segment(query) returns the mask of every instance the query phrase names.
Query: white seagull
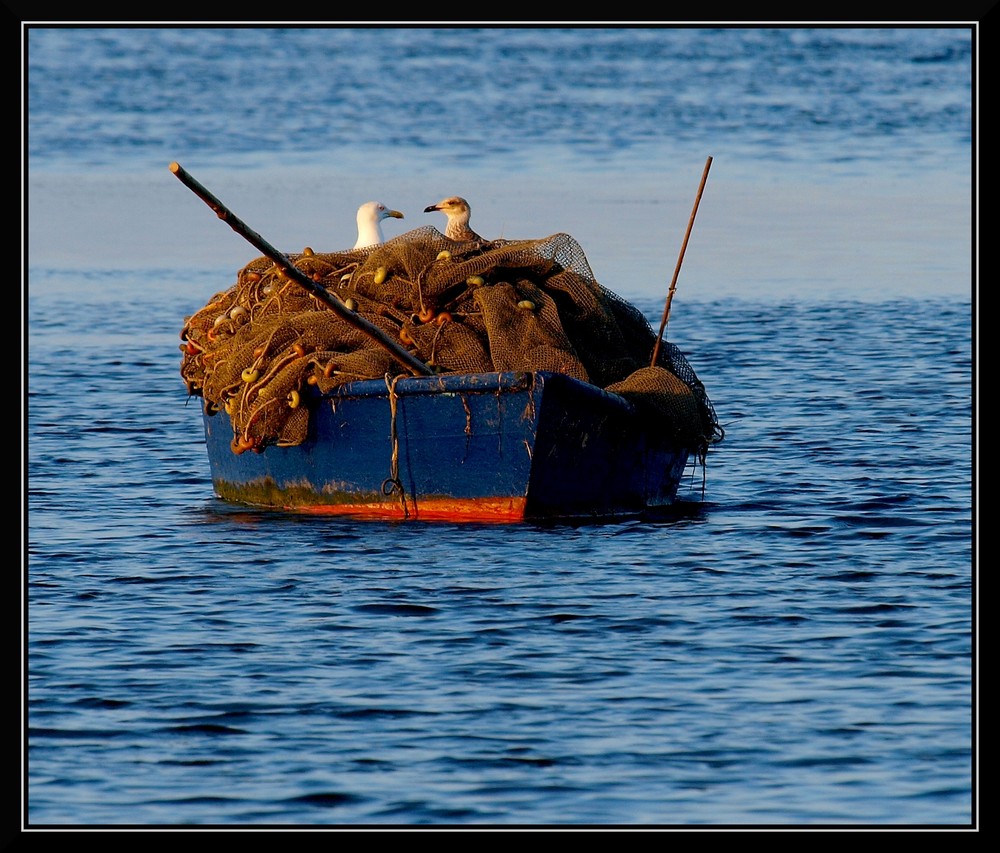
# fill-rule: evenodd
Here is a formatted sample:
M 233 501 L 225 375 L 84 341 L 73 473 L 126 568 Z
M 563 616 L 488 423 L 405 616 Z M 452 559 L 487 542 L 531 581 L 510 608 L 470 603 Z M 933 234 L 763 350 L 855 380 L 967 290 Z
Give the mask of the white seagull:
M 445 235 L 449 239 L 457 241 L 480 241 L 484 239 L 469 227 L 471 208 L 468 202 L 464 198 L 453 196 L 444 199 L 436 204 L 426 207 L 424 213 L 438 211 L 445 213 L 447 220 Z
M 384 239 L 380 223 L 387 218 L 404 219 L 404 214 L 397 210 L 390 209 L 381 202 L 369 201 L 359 207 L 357 214 L 358 239 L 353 249 L 360 249 L 382 244 Z

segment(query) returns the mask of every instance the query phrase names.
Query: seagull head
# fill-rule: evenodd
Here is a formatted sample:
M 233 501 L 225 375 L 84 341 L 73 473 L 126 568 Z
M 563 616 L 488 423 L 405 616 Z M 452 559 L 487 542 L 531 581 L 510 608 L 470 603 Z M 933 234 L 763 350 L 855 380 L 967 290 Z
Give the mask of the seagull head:
M 445 213 L 449 218 L 456 217 L 465 217 L 467 221 L 471 211 L 470 205 L 463 197 L 453 196 L 444 199 L 437 203 L 426 207 L 424 213 L 438 211 Z
M 388 208 L 385 204 L 377 201 L 370 201 L 360 206 L 357 216 L 359 224 L 363 219 L 368 222 L 380 222 L 388 218 L 396 218 L 400 219 L 404 218 L 403 213 L 397 210 Z
M 394 218 L 403 219 L 404 215 L 400 211 L 388 208 L 385 204 L 377 201 L 369 201 L 360 206 L 357 213 L 358 239 L 354 248 L 362 248 L 381 244 L 384 240 L 381 229 L 380 223 L 387 218 Z

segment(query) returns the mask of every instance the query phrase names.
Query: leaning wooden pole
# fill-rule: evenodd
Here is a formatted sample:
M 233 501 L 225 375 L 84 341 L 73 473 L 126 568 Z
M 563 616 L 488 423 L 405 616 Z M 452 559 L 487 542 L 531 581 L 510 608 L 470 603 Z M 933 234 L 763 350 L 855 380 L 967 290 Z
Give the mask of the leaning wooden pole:
M 713 158 L 709 156 L 706 162 L 692 211 L 690 217 L 666 300 L 665 308 L 651 358 L 651 366 L 656 366 L 658 360 L 661 341 L 667 325 L 672 300 L 686 249 L 700 202 L 705 186 Z
M 293 264 L 289 258 L 268 243 L 230 211 L 210 192 L 174 161 L 169 168 L 182 182 L 205 202 L 227 224 L 277 265 L 280 271 L 328 306 L 344 320 L 367 335 L 378 345 L 387 351 L 404 367 L 414 375 L 432 375 L 433 371 L 379 328 L 351 310 L 336 296 L 307 276 Z

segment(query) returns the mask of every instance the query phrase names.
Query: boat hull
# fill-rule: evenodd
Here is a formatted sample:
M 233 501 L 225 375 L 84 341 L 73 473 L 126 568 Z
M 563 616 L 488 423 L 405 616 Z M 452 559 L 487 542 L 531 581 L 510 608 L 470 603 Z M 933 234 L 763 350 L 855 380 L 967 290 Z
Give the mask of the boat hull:
M 526 520 L 627 517 L 672 504 L 692 451 L 675 445 L 626 399 L 560 373 L 505 372 L 398 378 L 391 386 L 380 380 L 358 381 L 305 401 L 311 407 L 309 434 L 300 445 L 234 453 L 231 422 L 224 414 L 204 415 L 205 433 L 214 490 L 224 500 L 260 507 L 308 513 L 394 519 L 507 522 Z

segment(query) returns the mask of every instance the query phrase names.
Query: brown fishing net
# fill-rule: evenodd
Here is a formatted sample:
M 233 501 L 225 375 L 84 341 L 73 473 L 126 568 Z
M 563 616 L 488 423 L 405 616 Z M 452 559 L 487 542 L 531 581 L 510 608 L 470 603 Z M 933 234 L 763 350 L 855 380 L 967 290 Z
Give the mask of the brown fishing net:
M 457 243 L 427 225 L 369 249 L 288 255 L 294 265 L 436 372 L 552 371 L 566 374 L 628 398 L 659 427 L 701 455 L 724 436 L 706 391 L 677 346 L 662 342 L 656 367 L 649 366 L 656 337 L 642 312 L 595 280 L 581 246 L 566 233 L 535 240 Z M 262 257 L 243 267 L 234 286 L 217 294 L 184 324 L 181 373 L 190 394 L 203 397 L 208 413 L 225 411 L 233 424 L 233 452 L 302 443 L 308 430 L 307 385 L 324 392 L 348 382 L 410 373 L 392 354 Z

